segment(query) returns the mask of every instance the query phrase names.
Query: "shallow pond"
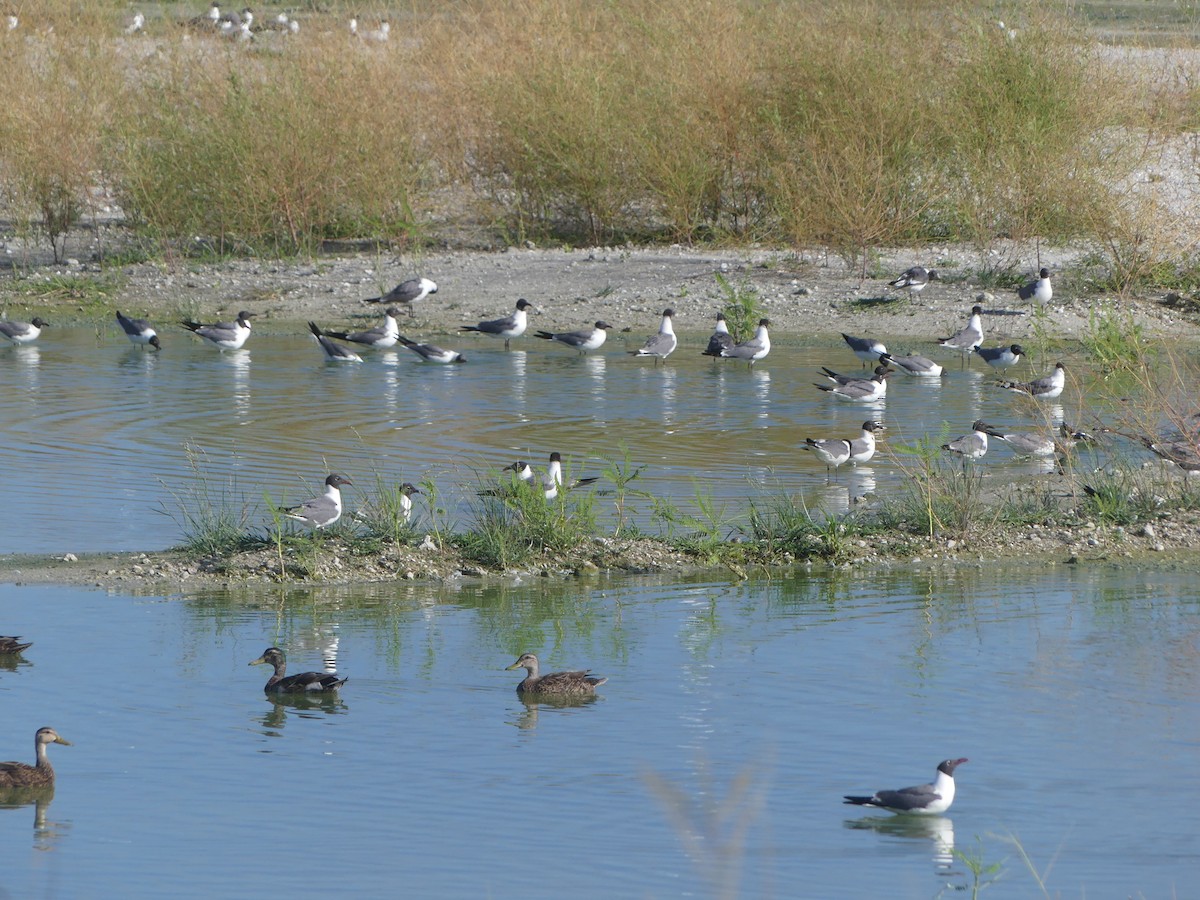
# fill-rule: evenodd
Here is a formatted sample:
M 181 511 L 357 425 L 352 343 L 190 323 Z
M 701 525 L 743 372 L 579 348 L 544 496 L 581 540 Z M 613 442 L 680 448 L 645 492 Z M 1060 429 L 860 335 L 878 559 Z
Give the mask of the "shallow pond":
M 1081 395 L 1090 414 L 1102 412 L 1096 387 L 1077 366 L 1063 401 L 1043 405 L 995 387 L 996 374 L 979 363 L 960 371 L 956 354 L 914 341 L 890 342 L 893 349 L 927 353 L 950 366 L 947 378 L 930 380 L 893 376 L 885 403 L 843 403 L 813 388 L 822 365 L 857 374 L 861 364 L 841 342 L 819 347 L 778 347 L 756 368 L 699 355 L 704 339 L 688 341 L 664 366 L 624 354 L 624 336 L 612 337 L 604 355 L 583 358 L 565 348 L 522 339 L 509 354 L 492 342 L 462 339 L 469 362 L 449 367 L 424 364 L 404 349 L 369 355 L 361 365 L 327 365 L 310 336 L 255 332 L 246 350 L 220 355 L 180 329 L 165 326 L 162 353 L 135 350 L 113 329 L 50 328 L 35 347 L 0 348 L 0 466 L 19 487 L 6 497 L 7 514 L 0 521 L 0 552 L 55 553 L 166 548 L 181 540 L 180 509 L 200 505 L 247 510 L 250 526 L 269 523 L 264 496 L 293 503 L 314 495 L 327 471 L 342 471 L 357 483 L 346 495 L 351 510 L 383 484 L 433 479 L 456 530 L 466 524 L 481 481 L 492 484 L 496 471 L 521 457 L 543 466 L 550 451 L 562 451 L 572 475 L 596 475 L 627 446 L 632 465 L 645 467 L 632 487 L 687 507 L 699 496 L 711 498 L 718 518 L 745 514 L 749 498 L 786 492 L 802 495 L 809 507 L 844 512 L 855 497 L 896 486 L 905 475 L 887 452 L 831 482 L 817 459 L 796 449 L 808 437 L 857 437 L 864 419 L 883 419 L 893 448 L 948 426 L 950 436 L 964 434 L 978 417 L 1013 431 L 1077 416 Z M 1042 470 L 999 445 L 984 462 L 986 470 L 1004 478 Z M 650 500 L 632 501 L 634 517 L 653 532 Z M 1012 372 L 1026 380 L 1052 367 L 1051 359 Z M 611 512 L 610 497 L 600 497 L 600 512 Z
M 970 862 L 1000 866 L 987 897 L 1025 898 L 1042 894 L 1022 852 L 1055 897 L 1188 896 L 1200 870 L 1200 767 L 1200 606 L 1194 584 L 1183 576 L 1056 567 L 1045 571 L 914 573 L 730 583 L 641 579 L 443 587 L 412 585 L 135 597 L 69 588 L 0 586 L 0 630 L 37 641 L 21 660 L 0 667 L 0 702 L 5 722 L 0 757 L 31 760 L 33 730 L 50 723 L 74 746 L 51 748 L 59 783 L 51 802 L 0 803 L 1 894 L 16 897 L 408 896 L 649 897 L 695 896 L 936 897 L 973 886 Z M 928 781 L 945 756 L 970 757 L 958 773 L 959 797 L 947 816 L 914 822 L 841 804 L 841 795 Z M 609 678 L 592 704 L 563 708 L 522 703 L 505 666 L 527 649 L 553 668 L 590 667 Z M 329 666 L 350 677 L 340 700 L 323 705 L 276 705 L 261 693 L 267 671 L 246 664 L 273 643 L 289 650 L 292 671 Z

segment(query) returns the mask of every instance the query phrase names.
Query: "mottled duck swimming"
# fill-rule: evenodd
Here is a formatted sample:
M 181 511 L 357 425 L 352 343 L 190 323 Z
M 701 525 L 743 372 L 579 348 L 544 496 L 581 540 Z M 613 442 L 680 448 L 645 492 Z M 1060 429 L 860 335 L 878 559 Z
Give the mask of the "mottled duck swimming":
M 540 676 L 538 658 L 533 654 L 525 653 L 505 670 L 524 668 L 528 674 L 517 686 L 517 692 L 524 694 L 567 695 L 586 695 L 593 694 L 596 687 L 605 683 L 608 678 L 589 675 L 590 670 L 555 672 Z
M 70 746 L 70 742 L 63 739 L 50 727 L 42 727 L 35 734 L 36 764 L 32 766 L 18 761 L 0 762 L 0 788 L 49 786 L 54 784 L 55 774 L 47 755 L 47 747 L 51 742 Z
M 14 654 L 19 653 L 32 646 L 32 642 L 20 643 L 20 636 L 0 636 L 0 654 Z
M 302 694 L 337 691 L 347 680 L 335 674 L 307 672 L 286 676 L 286 660 L 284 652 L 280 648 L 270 647 L 260 657 L 250 662 L 249 665 L 269 664 L 273 666 L 274 672 L 265 685 L 263 690 L 269 693 Z

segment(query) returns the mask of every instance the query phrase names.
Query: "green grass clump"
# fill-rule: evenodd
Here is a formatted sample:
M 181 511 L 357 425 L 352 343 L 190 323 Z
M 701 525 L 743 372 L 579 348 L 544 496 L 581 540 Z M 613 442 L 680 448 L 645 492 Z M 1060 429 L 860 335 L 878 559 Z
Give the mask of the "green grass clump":
M 546 499 L 540 484 L 524 483 L 514 477 L 511 481 L 483 489 L 476 498 L 466 530 L 453 539 L 465 557 L 490 568 L 503 569 L 524 564 L 537 556 L 567 553 L 579 547 L 585 539 L 597 534 L 593 496 L 589 493 L 562 490 L 555 499 Z

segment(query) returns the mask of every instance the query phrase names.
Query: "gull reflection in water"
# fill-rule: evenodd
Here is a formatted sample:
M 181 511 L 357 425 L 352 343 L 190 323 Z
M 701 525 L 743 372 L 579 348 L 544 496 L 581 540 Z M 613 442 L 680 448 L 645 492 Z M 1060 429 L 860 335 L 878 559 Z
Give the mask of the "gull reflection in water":
M 596 694 L 575 696 L 571 695 L 534 695 L 518 694 L 517 696 L 523 708 L 515 719 L 511 720 L 507 723 L 523 730 L 535 730 L 538 723 L 539 712 L 542 708 L 559 712 L 567 712 L 588 707 L 601 699 Z
M 29 805 L 34 805 L 34 849 L 51 850 L 54 843 L 65 831 L 67 826 L 47 820 L 48 809 L 54 797 L 55 789 L 53 784 L 34 787 L 21 787 L 0 789 L 0 809 L 9 809 L 16 810 Z
M 934 870 L 940 878 L 963 876 L 962 871 L 955 871 L 955 840 L 952 820 L 946 816 L 908 815 L 901 814 L 884 817 L 871 817 L 846 820 L 845 825 L 848 829 L 870 830 L 889 838 L 895 838 L 907 841 L 932 841 Z
M 220 361 L 228 367 L 232 374 L 233 382 L 232 397 L 239 424 L 244 424 L 249 420 L 251 413 L 251 399 L 249 382 L 250 360 L 250 353 L 246 350 L 236 350 L 219 354 Z

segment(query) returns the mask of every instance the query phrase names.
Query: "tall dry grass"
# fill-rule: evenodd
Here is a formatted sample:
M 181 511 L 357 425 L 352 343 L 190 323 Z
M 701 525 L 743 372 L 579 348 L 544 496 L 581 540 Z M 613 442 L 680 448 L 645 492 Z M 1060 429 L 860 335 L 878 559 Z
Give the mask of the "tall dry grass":
M 619 3 L 536 0 L 434 4 L 416 0 L 393 11 L 393 39 L 384 45 L 351 39 L 342 13 L 311 12 L 294 40 L 264 36 L 248 45 L 180 28 L 167 6 L 151 16 L 145 36 L 127 37 L 120 30 L 121 5 L 47 0 L 41 15 L 55 27 L 0 36 L 0 74 L 22 100 L 0 110 L 0 187 L 18 217 L 53 234 L 85 212 L 98 186 L 117 198 L 130 221 L 164 246 L 188 246 L 197 236 L 218 249 L 273 253 L 312 252 L 324 238 L 368 238 L 401 243 L 464 213 L 505 238 L 713 240 L 765 240 L 827 246 L 851 260 L 865 260 L 873 246 L 933 240 L 968 241 L 984 252 L 1001 240 L 1092 238 L 1105 253 L 1130 255 L 1130 240 L 1144 247 L 1139 210 L 1115 204 L 1113 194 L 1135 165 L 1123 136 L 1165 126 L 1097 61 L 1082 30 L 1031 2 L 1013 9 L 1023 25 L 1015 39 L 996 27 L 990 8 L 970 3 L 932 5 L 908 1 L 767 4 L 751 0 L 625 0 Z

